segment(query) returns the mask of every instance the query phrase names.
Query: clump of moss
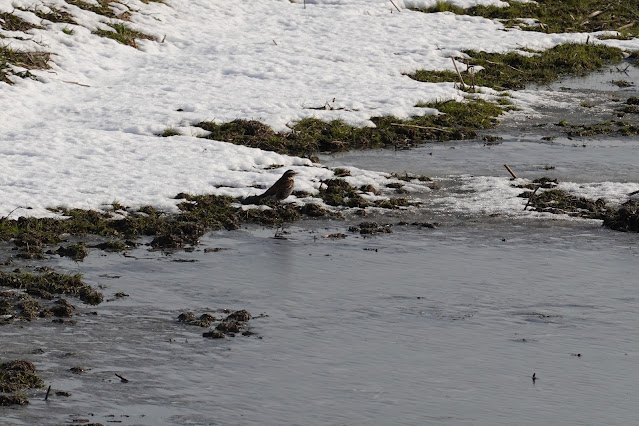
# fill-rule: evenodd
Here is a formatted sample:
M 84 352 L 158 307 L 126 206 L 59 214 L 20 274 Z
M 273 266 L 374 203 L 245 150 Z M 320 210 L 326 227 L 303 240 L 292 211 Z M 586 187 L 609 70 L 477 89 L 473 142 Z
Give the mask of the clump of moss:
M 466 84 L 490 87 L 496 90 L 515 90 L 522 89 L 528 84 L 545 84 L 555 80 L 561 76 L 571 74 L 582 74 L 599 69 L 608 64 L 619 62 L 623 57 L 621 49 L 601 45 L 568 43 L 556 46 L 551 49 L 536 53 L 531 56 L 525 56 L 516 52 L 502 53 L 493 53 L 470 51 L 465 51 L 471 58 L 462 60 L 469 68 L 461 72 Z M 427 82 L 438 82 L 447 81 L 456 82 L 460 80 L 455 72 L 446 71 L 419 70 L 409 76 L 415 80 Z M 473 66 L 482 66 L 483 70 L 471 74 Z
M 104 30 L 96 30 L 92 33 L 102 37 L 110 38 L 122 44 L 137 48 L 138 48 L 137 40 L 140 39 L 155 40 L 154 37 L 137 30 L 132 29 L 121 23 L 112 23 L 108 24 L 114 31 Z

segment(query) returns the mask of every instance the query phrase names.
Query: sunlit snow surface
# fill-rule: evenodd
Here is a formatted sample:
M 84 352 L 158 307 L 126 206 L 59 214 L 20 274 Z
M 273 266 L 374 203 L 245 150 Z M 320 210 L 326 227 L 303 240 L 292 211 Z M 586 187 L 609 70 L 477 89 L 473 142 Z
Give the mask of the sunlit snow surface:
M 458 16 L 449 13 L 423 14 L 405 8 L 431 6 L 434 1 L 394 1 L 401 13 L 388 1 L 343 0 L 298 2 L 267 0 L 236 2 L 202 0 L 145 4 L 137 0 L 127 2 L 133 11 L 130 26 L 154 36 L 157 41 L 139 40 L 139 50 L 90 34 L 95 28 L 108 29 L 108 19 L 60 1 L 0 0 L 1 11 L 46 9 L 47 5 L 69 11 L 81 25 L 44 22 L 26 10 L 21 16 L 46 28 L 28 30 L 29 38 L 0 40 L 13 48 L 52 51 L 53 69 L 35 72 L 39 81 L 16 78 L 14 85 L 0 84 L 0 215 L 22 206 L 15 215 L 47 215 L 46 208 L 60 205 L 84 208 L 100 208 L 115 201 L 129 206 L 150 205 L 175 210 L 173 196 L 180 192 L 225 194 L 242 197 L 256 192 L 252 185 L 267 186 L 277 179 L 282 170 L 263 171 L 272 163 L 298 169 L 297 189 L 313 192 L 331 172 L 321 167 L 312 167 L 309 161 L 197 138 L 201 132 L 192 124 L 205 120 L 223 122 L 239 118 L 259 120 L 280 131 L 303 117 L 342 119 L 354 125 L 369 126 L 371 116 L 390 115 L 402 118 L 434 111 L 415 107 L 418 102 L 463 98 L 452 84 L 419 83 L 402 74 L 421 69 L 452 69 L 451 55 L 460 55 L 463 49 L 506 51 L 524 48 L 543 49 L 569 41 L 585 41 L 588 34 L 545 34 L 505 29 L 500 23 L 478 17 Z M 384 175 L 352 169 L 354 180 L 366 178 L 381 185 Z M 154 135 L 172 127 L 184 135 L 163 139 Z M 610 41 L 606 43 L 637 49 L 638 41 Z M 321 111 L 310 109 L 328 105 L 338 109 Z M 476 1 L 456 1 L 459 6 L 472 6 Z M 19 33 L 0 31 L 5 37 L 15 37 Z M 72 36 L 62 31 L 72 29 Z

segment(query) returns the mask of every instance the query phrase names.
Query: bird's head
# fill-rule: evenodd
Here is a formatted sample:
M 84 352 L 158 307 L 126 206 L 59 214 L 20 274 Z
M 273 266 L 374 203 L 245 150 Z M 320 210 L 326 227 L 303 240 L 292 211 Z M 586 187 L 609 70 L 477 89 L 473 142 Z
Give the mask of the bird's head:
M 293 178 L 297 173 L 296 171 L 292 170 L 287 170 L 284 174 L 283 176 L 287 178 Z

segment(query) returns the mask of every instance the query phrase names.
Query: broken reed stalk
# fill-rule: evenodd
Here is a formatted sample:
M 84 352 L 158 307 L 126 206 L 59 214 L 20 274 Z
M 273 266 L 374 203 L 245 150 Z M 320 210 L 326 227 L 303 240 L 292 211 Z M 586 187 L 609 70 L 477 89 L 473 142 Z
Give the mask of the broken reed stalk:
M 115 374 L 119 379 L 120 377 L 121 382 L 126 383 L 130 382 L 129 381 L 129 380 L 120 375 L 116 373 Z
M 537 186 L 529 197 L 527 202 L 524 208 L 524 210 L 525 212 L 527 208 L 531 202 L 533 198 L 536 194 L 536 193 L 539 189 L 542 186 Z
M 51 385 L 49 385 L 49 386 L 46 393 L 45 398 L 44 400 L 46 401 L 47 400 L 51 389 Z
M 434 130 L 448 133 L 452 132 L 445 129 L 436 127 L 431 127 L 415 125 L 406 124 L 398 123 L 389 123 L 394 126 L 405 127 L 416 128 L 426 130 Z
M 391 0 L 390 1 L 395 8 L 395 10 L 396 8 L 398 12 L 402 12 L 401 11 L 394 2 L 395 1 Z
M 465 84 L 462 77 L 460 72 L 458 68 L 454 57 L 451 57 L 454 67 L 460 80 L 462 88 L 462 90 L 465 89 Z
M 504 164 L 504 166 L 508 171 L 511 175 L 513 180 L 516 179 L 517 179 L 517 177 L 510 167 L 506 164 Z

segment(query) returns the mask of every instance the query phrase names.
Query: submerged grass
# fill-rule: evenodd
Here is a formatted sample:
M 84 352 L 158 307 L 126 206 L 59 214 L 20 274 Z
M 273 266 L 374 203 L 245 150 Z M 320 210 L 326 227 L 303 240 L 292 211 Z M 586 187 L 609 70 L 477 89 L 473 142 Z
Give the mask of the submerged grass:
M 574 32 L 619 31 L 622 37 L 639 37 L 639 29 L 638 10 L 635 3 L 624 0 L 538 0 L 534 2 L 524 2 L 510 1 L 508 7 L 485 6 L 481 5 L 465 9 L 454 6 L 447 2 L 438 2 L 434 7 L 423 9 L 413 9 L 429 13 L 442 12 L 446 11 L 461 15 L 481 16 L 486 18 L 502 20 L 506 26 L 511 27 L 516 26 L 524 30 L 537 31 L 549 33 Z M 536 19 L 536 25 L 527 25 L 521 19 Z
M 527 56 L 514 52 L 504 54 L 469 51 L 464 51 L 471 59 L 463 59 L 458 61 L 465 63 L 469 69 L 462 72 L 465 84 L 490 87 L 496 90 L 515 90 L 522 89 L 528 84 L 546 84 L 568 74 L 581 74 L 600 69 L 609 64 L 620 62 L 624 58 L 621 49 L 601 45 L 568 43 L 560 45 L 546 51 L 536 52 L 532 56 Z M 459 81 L 457 74 L 451 71 L 440 71 L 420 70 L 408 76 L 418 81 L 429 82 Z M 483 70 L 472 73 L 473 66 L 482 66 Z
M 469 100 L 465 102 L 450 101 L 438 103 L 419 104 L 420 107 L 437 109 L 440 113 L 422 116 L 404 120 L 391 117 L 375 117 L 371 119 L 376 126 L 362 128 L 350 126 L 339 120 L 327 122 L 314 118 L 307 118 L 293 124 L 290 132 L 275 132 L 269 127 L 257 121 L 249 120 L 237 120 L 227 123 L 201 122 L 195 125 L 211 132 L 206 138 L 234 143 L 290 155 L 310 157 L 319 152 L 335 152 L 353 149 L 366 149 L 384 147 L 406 148 L 428 141 L 442 141 L 475 138 L 480 130 L 494 127 L 497 122 L 496 118 L 505 110 L 497 105 L 481 100 Z

